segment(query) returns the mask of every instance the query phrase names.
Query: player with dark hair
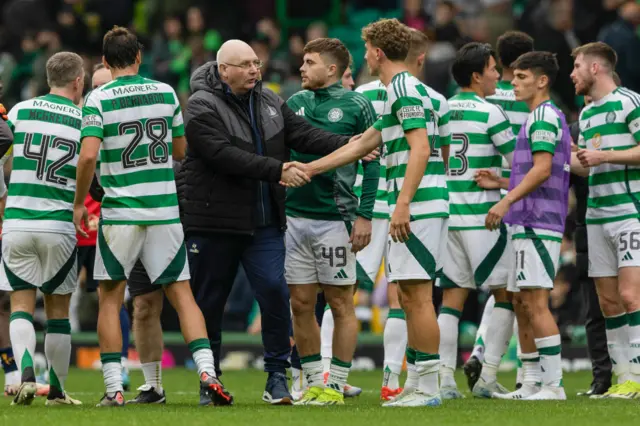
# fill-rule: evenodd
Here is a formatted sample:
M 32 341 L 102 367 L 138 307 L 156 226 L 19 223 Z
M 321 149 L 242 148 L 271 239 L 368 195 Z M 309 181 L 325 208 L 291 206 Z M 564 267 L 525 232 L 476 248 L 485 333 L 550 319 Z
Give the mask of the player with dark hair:
M 508 117 L 500 107 L 486 101 L 484 97 L 494 94 L 499 77 L 495 53 L 489 45 L 480 43 L 469 43 L 459 50 L 452 68 L 453 77 L 461 88 L 461 92 L 449 99 L 451 142 L 451 154 L 447 179 L 450 196 L 450 212 L 447 250 L 444 256 L 443 276 L 439 280 L 437 285 L 443 289 L 443 301 L 438 321 L 441 332 L 440 348 L 441 364 L 440 376 L 442 397 L 446 399 L 462 398 L 453 376 L 457 365 L 459 320 L 469 291 L 486 284 L 495 296 L 497 302 L 488 324 L 493 332 L 486 336 L 487 356 L 486 377 L 477 382 L 472 389 L 475 396 L 490 397 L 493 392 L 504 393 L 505 389 L 497 383 L 496 372 L 513 328 L 513 308 L 506 290 L 509 264 L 507 233 L 503 225 L 500 230 L 488 230 L 483 227 L 488 210 L 500 200 L 500 190 L 484 190 L 478 187 L 474 180 L 475 172 L 483 167 L 490 167 L 497 172 L 501 168 L 503 157 L 510 165 L 515 145 L 515 140 Z
M 534 50 L 534 40 L 525 33 L 517 31 L 509 31 L 499 37 L 496 46 L 496 51 L 501 72 L 501 79 L 498 83 L 494 95 L 487 96 L 486 100 L 501 107 L 507 115 L 514 135 L 518 134 L 529 114 L 528 106 L 523 102 L 516 101 L 512 83 L 513 77 L 513 70 L 510 65 L 520 56 Z M 476 336 L 476 341 L 471 356 L 465 364 L 463 369 L 468 381 L 469 389 L 473 389 L 481 374 L 488 326 L 495 302 L 493 294 L 486 302 Z M 518 353 L 517 388 L 522 382 L 523 368 L 519 367 L 521 363 L 526 369 L 533 371 L 540 371 L 538 363 L 530 361 L 537 358 L 535 347 L 526 348 L 523 356 L 520 345 L 520 339 L 518 339 Z M 509 178 L 510 174 L 510 169 L 503 158 L 502 169 L 502 177 Z M 539 381 L 531 374 L 532 385 Z M 530 331 L 518 329 L 518 333 L 530 333 Z M 506 192 L 505 189 L 501 191 L 503 196 Z M 527 363 L 522 363 L 523 358 Z
M 195 301 L 189 283 L 190 276 L 179 213 L 171 154 L 177 159 L 183 158 L 186 145 L 182 115 L 177 96 L 171 86 L 138 76 L 141 59 L 141 47 L 136 36 L 125 28 L 115 27 L 103 39 L 103 62 L 111 72 L 113 81 L 91 92 L 83 108 L 82 145 L 78 162 L 77 185 L 74 203 L 74 222 L 79 233 L 84 234 L 80 224 L 88 218 L 84 202 L 94 175 L 98 155 L 100 155 L 100 182 L 105 191 L 99 225 L 94 278 L 100 280 L 101 295 L 99 301 L 98 331 L 106 392 L 98 406 L 123 406 L 124 401 L 121 377 L 121 333 L 118 324 L 126 283 L 136 262 L 140 259 L 154 285 L 161 286 L 180 319 L 181 329 L 198 369 L 202 389 L 215 405 L 230 405 L 234 400 L 216 377 L 213 357 L 202 314 Z
M 509 394 L 493 393 L 494 397 L 516 400 L 565 400 L 566 396 L 562 382 L 561 337 L 555 320 L 549 309 L 549 294 L 553 286 L 559 260 L 561 243 L 568 209 L 569 167 L 571 159 L 571 137 L 564 115 L 550 100 L 550 91 L 558 72 L 558 64 L 554 54 L 547 52 L 529 52 L 519 57 L 511 66 L 514 71 L 513 83 L 516 100 L 525 102 L 531 112 L 517 138 L 507 195 L 490 209 L 485 222 L 488 229 L 497 229 L 503 221 L 511 225 L 513 248 L 516 258 L 511 268 L 508 286 L 509 291 L 514 292 L 514 308 L 521 311 L 518 316 L 522 329 L 531 327 L 535 346 L 539 355 L 542 372 L 542 386 L 533 388 L 523 387 Z M 484 188 L 506 187 L 505 180 L 486 170 L 477 172 L 477 183 Z

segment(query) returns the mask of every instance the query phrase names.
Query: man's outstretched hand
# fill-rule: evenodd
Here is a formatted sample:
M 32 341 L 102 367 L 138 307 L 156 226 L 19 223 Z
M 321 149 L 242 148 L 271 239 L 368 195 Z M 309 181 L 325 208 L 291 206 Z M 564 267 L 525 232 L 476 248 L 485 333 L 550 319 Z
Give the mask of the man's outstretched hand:
M 289 162 L 284 164 L 282 170 L 281 178 L 279 183 L 284 186 L 289 187 L 300 187 L 310 182 L 311 180 L 307 164 L 296 162 Z

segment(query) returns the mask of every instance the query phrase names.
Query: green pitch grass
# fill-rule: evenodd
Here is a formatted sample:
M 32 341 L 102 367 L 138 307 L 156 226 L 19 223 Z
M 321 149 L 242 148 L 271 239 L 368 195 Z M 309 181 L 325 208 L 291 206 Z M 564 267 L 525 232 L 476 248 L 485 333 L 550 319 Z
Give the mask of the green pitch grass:
M 70 394 L 84 402 L 83 407 L 45 407 L 43 398 L 37 398 L 31 407 L 11 407 L 9 398 L 0 399 L 0 426 L 40 425 L 89 426 L 95 425 L 118 426 L 138 425 L 142 426 L 243 425 L 259 426 L 288 425 L 294 426 L 332 424 L 352 426 L 396 425 L 427 425 L 431 426 L 454 425 L 487 425 L 568 426 L 572 424 L 580 425 L 617 426 L 637 424 L 640 401 L 602 400 L 591 400 L 576 396 L 576 392 L 590 384 L 590 373 L 566 374 L 564 380 L 569 401 L 563 402 L 546 401 L 538 402 L 483 400 L 472 399 L 467 392 L 465 400 L 449 401 L 439 408 L 383 409 L 378 402 L 381 372 L 353 372 L 349 382 L 363 387 L 364 391 L 360 397 L 348 400 L 344 407 L 272 407 L 261 401 L 266 376 L 256 370 L 226 373 L 223 378 L 225 385 L 234 393 L 236 404 L 231 407 L 198 407 L 198 381 L 196 372 L 179 369 L 164 371 L 164 381 L 168 402 L 166 406 L 128 406 L 121 408 L 94 408 L 103 393 L 102 375 L 99 371 L 71 370 L 66 386 Z M 135 370 L 132 374 L 132 389 L 142 384 L 142 373 Z M 500 381 L 507 387 L 513 387 L 515 375 L 500 375 Z M 466 390 L 466 382 L 461 374 L 457 379 L 461 389 Z M 132 391 L 125 396 L 130 399 L 136 394 Z

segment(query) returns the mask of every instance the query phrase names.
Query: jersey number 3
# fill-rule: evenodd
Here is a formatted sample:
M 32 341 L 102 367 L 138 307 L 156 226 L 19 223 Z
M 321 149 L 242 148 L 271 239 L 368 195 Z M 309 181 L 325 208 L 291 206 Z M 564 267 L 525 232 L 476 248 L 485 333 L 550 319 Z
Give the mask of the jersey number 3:
M 468 159 L 466 155 L 469 145 L 469 138 L 466 134 L 456 133 L 451 135 L 451 139 L 456 145 L 456 151 L 455 156 L 450 158 L 449 163 L 449 168 L 451 176 L 462 176 L 468 171 Z
M 30 133 L 25 135 L 23 155 L 26 159 L 34 160 L 37 162 L 36 169 L 36 178 L 39 180 L 44 180 L 51 183 L 62 185 L 66 185 L 69 178 L 75 179 L 75 176 L 65 176 L 57 173 L 76 156 L 78 147 L 76 142 L 62 138 L 48 135 L 43 135 L 39 146 L 33 144 L 34 134 Z M 58 148 L 65 153 L 55 161 L 47 160 L 47 156 L 50 148 Z
M 169 149 L 168 145 L 165 141 L 168 133 L 168 129 L 167 120 L 160 118 L 148 119 L 144 124 L 140 121 L 134 121 L 122 123 L 118 126 L 118 133 L 120 136 L 127 135 L 133 136 L 131 141 L 123 150 L 121 159 L 123 168 L 133 168 L 147 165 L 149 161 L 154 164 L 168 163 Z M 152 142 L 147 145 L 148 152 L 142 148 L 138 149 L 140 143 L 145 136 Z

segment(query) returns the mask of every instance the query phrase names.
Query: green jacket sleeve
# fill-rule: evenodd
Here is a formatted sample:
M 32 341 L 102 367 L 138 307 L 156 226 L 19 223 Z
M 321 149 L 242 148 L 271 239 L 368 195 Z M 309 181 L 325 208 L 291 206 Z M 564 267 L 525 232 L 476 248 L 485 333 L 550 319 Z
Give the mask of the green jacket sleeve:
M 376 198 L 380 175 L 380 167 L 379 158 L 372 161 L 362 161 L 363 171 L 362 192 L 360 199 L 359 207 L 356 213 L 359 216 L 371 220 L 373 215 L 373 210 Z M 375 111 L 370 101 L 363 96 L 355 98 L 360 106 L 359 128 L 357 133 L 364 133 L 367 129 L 373 125 L 376 116 Z

